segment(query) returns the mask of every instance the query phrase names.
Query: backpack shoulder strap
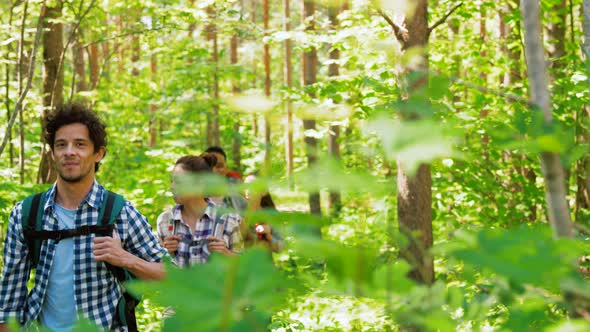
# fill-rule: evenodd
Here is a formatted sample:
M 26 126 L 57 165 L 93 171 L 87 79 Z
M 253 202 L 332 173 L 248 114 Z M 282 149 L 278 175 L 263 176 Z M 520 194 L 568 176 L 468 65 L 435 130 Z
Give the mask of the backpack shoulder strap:
M 41 231 L 43 224 L 43 211 L 47 197 L 47 191 L 29 196 L 23 201 L 21 211 L 21 223 L 23 231 L 23 235 L 26 241 L 29 252 L 29 257 L 33 269 L 36 268 L 39 259 L 41 243 L 41 239 L 29 235 L 34 231 Z
M 121 325 L 126 326 L 129 332 L 138 332 L 135 313 L 135 308 L 140 301 L 132 295 L 123 287 L 123 293 L 121 299 L 117 305 L 115 318 Z M 101 226 L 110 225 L 114 226 L 116 217 L 117 217 L 125 204 L 125 200 L 121 195 L 105 190 L 105 194 L 99 212 L 99 221 Z M 128 271 L 120 267 L 106 263 L 106 268 L 114 275 L 117 280 L 122 283 L 135 277 Z
M 105 190 L 105 194 L 103 198 L 103 201 L 99 210 L 99 225 L 114 225 L 115 219 L 119 214 L 125 204 L 125 200 L 122 196 L 110 191 Z
M 99 225 L 104 226 L 111 226 L 113 230 L 115 226 L 115 221 L 125 203 L 123 197 L 110 191 L 105 190 L 103 198 L 101 205 L 99 209 Z M 106 263 L 107 269 L 114 275 L 117 280 L 121 283 L 127 280 L 126 273 L 122 268 Z M 111 232 L 110 237 L 112 234 L 112 230 Z

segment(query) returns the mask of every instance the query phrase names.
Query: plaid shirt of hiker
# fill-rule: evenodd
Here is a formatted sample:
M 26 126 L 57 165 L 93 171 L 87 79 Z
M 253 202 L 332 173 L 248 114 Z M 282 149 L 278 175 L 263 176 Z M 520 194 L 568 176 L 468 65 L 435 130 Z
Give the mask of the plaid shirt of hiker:
M 21 219 L 22 201 L 11 211 L 4 251 L 4 266 L 0 283 L 0 322 L 6 322 L 10 317 L 14 317 L 22 324 L 27 324 L 36 320 L 40 313 L 48 285 L 49 276 L 55 252 L 55 240 L 42 241 L 39 262 L 36 270 L 34 286 L 29 294 L 27 287 L 31 269 L 27 246 L 23 234 Z M 118 300 L 122 294 L 121 287 L 103 262 L 96 262 L 92 251 L 95 234 L 74 238 L 74 265 L 73 278 L 76 310 L 103 328 L 110 329 Z M 167 253 L 153 234 L 147 220 L 127 201 L 115 221 L 118 235 L 122 241 L 123 248 L 134 255 L 150 262 L 160 262 Z M 99 208 L 102 202 L 105 189 L 95 181 L 91 190 L 78 207 L 75 217 L 75 227 L 98 224 Z M 49 191 L 47 201 L 43 209 L 43 230 L 58 230 L 58 223 L 54 212 L 56 184 Z M 116 331 L 125 331 L 126 328 L 119 327 Z
M 202 217 L 195 223 L 195 231 L 191 234 L 190 228 L 182 219 L 182 205 L 177 205 L 161 214 L 158 218 L 158 234 L 161 240 L 170 235 L 175 234 L 180 235 L 182 239 L 179 244 L 174 261 L 178 266 L 183 267 L 195 264 L 207 263 L 210 253 L 207 248 L 207 244 L 206 237 L 214 235 L 216 220 L 222 228 L 218 232 L 221 234 L 227 248 L 236 253 L 242 252 L 244 247 L 242 237 L 239 226 L 242 218 L 237 214 L 229 213 L 217 216 L 221 211 L 216 207 L 212 201 L 208 200 L 208 205 L 205 210 Z

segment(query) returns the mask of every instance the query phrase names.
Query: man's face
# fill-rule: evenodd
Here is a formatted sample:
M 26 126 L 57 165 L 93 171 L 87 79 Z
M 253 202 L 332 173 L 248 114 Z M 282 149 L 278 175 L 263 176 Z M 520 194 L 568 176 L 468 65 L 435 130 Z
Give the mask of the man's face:
M 222 154 L 213 151 L 213 155 L 216 157 L 217 161 L 216 165 L 213 169 L 214 172 L 223 176 L 226 176 L 228 169 L 227 167 L 226 160 Z
M 94 179 L 94 173 L 95 163 L 99 162 L 104 156 L 104 147 L 100 147 L 97 152 L 94 152 L 94 144 L 90 139 L 88 130 L 85 125 L 78 123 L 63 126 L 57 130 L 54 143 L 53 152 L 53 156 L 59 177 L 65 181 L 71 183 L 79 182 L 90 177 Z

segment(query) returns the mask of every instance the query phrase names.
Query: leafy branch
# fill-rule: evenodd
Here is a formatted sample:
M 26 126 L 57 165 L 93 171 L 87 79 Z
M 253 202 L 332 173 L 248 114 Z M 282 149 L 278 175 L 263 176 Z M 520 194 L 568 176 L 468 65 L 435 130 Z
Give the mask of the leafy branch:
M 45 0 L 43 0 L 41 7 L 41 12 L 38 20 L 34 43 L 33 48 L 31 53 L 31 57 L 28 70 L 27 79 L 27 83 L 24 89 L 20 95 L 14 107 L 14 111 L 11 115 L 7 128 L 7 130 L 0 146 L 0 157 L 7 144 L 10 132 L 18 114 L 22 111 L 22 105 L 25 98 L 32 84 L 33 73 L 35 68 L 36 56 L 37 51 L 41 37 L 42 29 L 45 16 L 46 6 Z

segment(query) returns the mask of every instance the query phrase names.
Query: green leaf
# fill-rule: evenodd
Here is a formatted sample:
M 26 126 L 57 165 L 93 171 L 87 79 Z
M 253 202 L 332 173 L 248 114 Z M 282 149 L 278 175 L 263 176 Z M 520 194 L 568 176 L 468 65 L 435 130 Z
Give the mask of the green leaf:
M 201 331 L 218 331 L 222 326 L 233 330 L 237 326 L 248 326 L 250 330 L 255 330 L 261 323 L 261 317 L 266 317 L 284 303 L 288 290 L 297 288 L 297 284 L 287 278 L 275 268 L 267 251 L 259 249 L 253 249 L 235 257 L 227 257 L 214 254 L 207 264 L 198 265 L 185 269 L 180 269 L 167 265 L 167 279 L 157 282 L 141 281 L 130 283 L 129 287 L 134 291 L 146 294 L 159 304 L 173 308 L 175 312 L 173 317 L 164 322 L 164 331 L 193 331 L 196 325 Z
M 410 121 L 402 122 L 396 121 L 388 117 L 381 116 L 370 121 L 369 128 L 376 133 L 380 140 L 386 156 L 389 160 L 400 160 L 409 173 L 413 174 L 421 163 L 427 163 L 438 158 L 457 155 L 453 148 L 457 141 L 457 139 L 441 127 L 441 124 L 432 120 Z

